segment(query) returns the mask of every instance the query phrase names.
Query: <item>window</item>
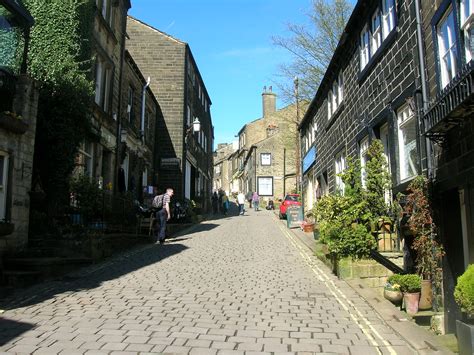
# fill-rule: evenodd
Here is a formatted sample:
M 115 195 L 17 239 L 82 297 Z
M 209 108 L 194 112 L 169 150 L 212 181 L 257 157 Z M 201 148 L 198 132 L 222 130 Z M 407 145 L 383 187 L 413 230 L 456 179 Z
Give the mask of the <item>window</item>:
M 389 139 L 389 133 L 388 124 L 386 123 L 380 127 L 380 139 L 382 143 L 384 151 L 383 154 L 386 160 L 387 164 L 387 170 L 390 176 L 391 176 L 391 165 L 390 148 L 389 148 L 391 143 Z M 391 192 L 390 189 L 386 189 L 388 190 L 385 190 L 385 201 L 387 204 L 391 204 L 392 200 Z
M 370 56 L 369 51 L 369 31 L 367 27 L 368 26 L 366 26 L 361 33 L 360 40 L 361 44 L 360 49 L 360 69 L 362 70 L 365 68 L 369 61 Z
M 264 166 L 270 166 L 271 164 L 271 153 L 261 153 L 260 155 L 261 161 L 261 165 Z
M 0 151 L 0 221 L 6 219 L 7 196 L 8 180 L 8 176 L 9 158 L 8 154 Z
M 344 194 L 345 185 L 342 179 L 339 175 L 340 174 L 345 170 L 345 157 L 343 153 L 342 153 L 337 156 L 336 155 L 335 166 L 335 179 L 336 187 L 335 185 L 336 191 L 337 193 Z
M 273 177 L 259 177 L 257 178 L 258 182 L 258 194 L 261 196 L 273 196 Z
M 332 106 L 333 100 L 333 95 L 332 91 L 329 91 L 328 96 L 327 102 L 328 104 L 328 119 L 330 119 L 334 110 L 333 110 Z
M 368 159 L 368 155 L 369 141 L 368 137 L 366 137 L 361 140 L 359 148 L 359 156 L 361 167 L 361 177 L 362 185 L 365 189 L 366 185 L 366 179 L 367 175 L 366 166 Z
M 403 105 L 397 113 L 398 127 L 399 159 L 400 179 L 402 181 L 410 178 L 416 175 L 418 171 L 418 154 L 416 144 L 416 120 L 413 112 L 408 105 Z
M 109 112 L 110 101 L 110 97 L 112 81 L 112 70 L 110 66 L 106 64 L 104 60 L 98 56 L 97 58 L 95 72 L 95 103 L 102 108 L 105 112 Z
M 371 42 L 371 55 L 372 55 L 380 48 L 382 40 L 381 20 L 381 16 L 379 10 L 377 9 L 372 18 L 371 27 L 372 31 Z
M 129 86 L 128 97 L 127 111 L 128 115 L 128 119 L 131 124 L 133 124 L 134 118 L 134 91 L 133 87 Z
M 472 25 L 474 22 L 474 0 L 461 0 L 460 9 L 460 25 L 464 33 L 464 43 L 465 47 L 466 63 L 473 59 L 471 44 L 472 38 L 471 40 Z
M 339 106 L 342 102 L 343 100 L 344 86 L 343 73 L 342 70 L 339 74 L 338 79 L 338 104 Z
M 93 145 L 91 142 L 87 141 L 83 141 L 79 149 L 78 163 L 82 168 L 81 174 L 82 173 L 87 176 L 92 177 L 93 175 Z
M 455 21 L 453 12 L 450 8 L 437 27 L 438 53 L 441 87 L 442 88 L 446 87 L 451 80 L 453 79 L 457 72 L 457 62 L 458 56 L 455 29 Z
M 395 0 L 382 0 L 382 10 L 383 32 L 383 40 L 385 40 L 388 36 L 391 31 L 395 28 Z

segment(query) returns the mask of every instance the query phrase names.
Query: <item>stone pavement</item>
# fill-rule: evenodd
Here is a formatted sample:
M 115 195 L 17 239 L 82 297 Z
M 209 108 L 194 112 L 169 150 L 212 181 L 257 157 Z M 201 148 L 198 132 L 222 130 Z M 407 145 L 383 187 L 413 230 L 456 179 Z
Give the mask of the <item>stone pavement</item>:
M 415 350 L 378 315 L 370 305 L 345 282 L 337 279 L 274 215 L 267 211 L 249 211 L 246 215 L 208 220 L 164 244 L 140 247 L 113 258 L 105 263 L 86 268 L 60 279 L 20 291 L 0 306 L 4 311 L 0 319 L 0 352 L 12 354 L 128 354 L 169 353 L 210 354 L 309 354 L 313 353 L 352 354 L 415 354 Z

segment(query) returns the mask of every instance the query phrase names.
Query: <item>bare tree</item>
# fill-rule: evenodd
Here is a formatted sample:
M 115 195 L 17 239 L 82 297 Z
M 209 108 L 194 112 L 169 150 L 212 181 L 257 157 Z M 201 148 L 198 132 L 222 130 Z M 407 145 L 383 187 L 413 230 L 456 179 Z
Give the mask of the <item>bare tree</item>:
M 292 24 L 287 25 L 290 35 L 289 37 L 276 36 L 272 37 L 273 44 L 283 48 L 291 53 L 293 60 L 289 63 L 280 64 L 279 80 L 275 83 L 280 89 L 282 98 L 289 102 L 295 100 L 293 78 L 299 77 L 299 98 L 311 100 L 314 96 L 335 50 L 348 19 L 352 11 L 352 3 L 348 0 L 313 0 L 311 10 L 307 15 L 311 22 L 311 26 Z

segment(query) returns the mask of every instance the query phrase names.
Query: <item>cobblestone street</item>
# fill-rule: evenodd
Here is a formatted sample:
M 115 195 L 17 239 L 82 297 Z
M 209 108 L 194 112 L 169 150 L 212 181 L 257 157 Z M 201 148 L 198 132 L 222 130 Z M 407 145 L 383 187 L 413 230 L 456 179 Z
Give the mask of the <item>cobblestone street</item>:
M 143 353 L 238 354 L 268 353 L 279 354 L 291 353 L 384 354 L 410 354 L 414 353 L 345 282 L 339 280 L 300 243 L 270 211 L 248 211 L 246 215 L 205 221 L 184 235 L 168 240 L 164 246 L 148 245 L 114 258 L 102 264 L 87 268 L 56 281 L 42 284 L 17 294 L 0 307 L 5 310 L 0 321 L 0 352 L 46 354 L 130 354 Z

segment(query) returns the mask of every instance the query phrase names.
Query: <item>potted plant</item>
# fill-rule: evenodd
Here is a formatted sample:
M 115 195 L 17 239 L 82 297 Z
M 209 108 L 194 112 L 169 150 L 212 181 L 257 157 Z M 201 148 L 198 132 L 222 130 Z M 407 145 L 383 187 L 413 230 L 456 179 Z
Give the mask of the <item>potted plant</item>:
M 392 274 L 387 280 L 387 282 L 384 288 L 384 297 L 391 302 L 396 305 L 400 305 L 403 298 L 403 294 L 401 290 L 400 280 L 401 280 L 402 275 L 398 274 Z
M 433 221 L 431 208 L 428 191 L 428 180 L 424 177 L 418 176 L 410 183 L 403 208 L 403 212 L 408 218 L 406 223 L 410 232 L 413 236 L 412 248 L 415 253 L 415 262 L 416 272 L 421 276 L 422 280 L 420 304 L 420 309 L 432 309 L 433 289 L 440 289 L 442 278 L 441 260 L 444 255 L 444 251 L 441 245 L 437 240 L 436 227 Z
M 458 277 L 454 293 L 454 297 L 456 302 L 464 313 L 463 320 L 456 320 L 456 332 L 458 340 L 459 353 L 462 355 L 473 354 L 474 352 L 474 264 L 471 264 L 462 275 Z
M 406 312 L 409 314 L 414 314 L 418 313 L 420 296 L 421 286 L 421 279 L 419 275 L 415 274 L 407 274 L 405 275 L 401 275 L 399 279 L 400 284 L 400 288 L 403 293 L 403 297 L 405 304 Z

